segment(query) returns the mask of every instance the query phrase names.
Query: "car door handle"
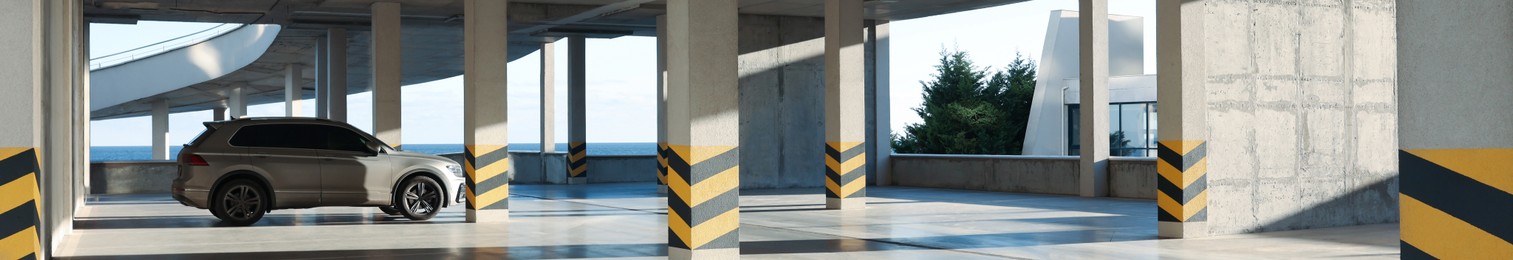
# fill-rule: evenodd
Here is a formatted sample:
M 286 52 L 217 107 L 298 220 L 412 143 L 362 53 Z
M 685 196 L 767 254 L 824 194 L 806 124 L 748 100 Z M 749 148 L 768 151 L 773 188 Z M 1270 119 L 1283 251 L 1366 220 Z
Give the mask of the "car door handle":
M 266 155 L 265 155 L 256 155 L 252 157 L 257 158 L 265 159 L 270 157 Z

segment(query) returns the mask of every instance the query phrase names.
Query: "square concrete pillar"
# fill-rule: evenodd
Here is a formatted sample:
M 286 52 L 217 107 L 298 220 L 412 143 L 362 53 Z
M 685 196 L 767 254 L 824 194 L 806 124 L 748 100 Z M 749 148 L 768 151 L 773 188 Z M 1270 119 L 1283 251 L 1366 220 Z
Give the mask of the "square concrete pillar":
M 540 123 L 540 168 L 542 173 L 548 173 L 548 160 L 545 159 L 547 154 L 551 153 L 555 153 L 555 103 L 556 99 L 555 84 L 555 42 L 547 42 L 541 44 L 541 49 L 539 53 L 540 63 Z
M 372 131 L 377 138 L 390 145 L 397 147 L 402 146 L 401 99 L 401 65 L 402 60 L 400 2 L 376 2 L 371 5 L 371 13 L 370 82 L 372 93 L 372 125 Z
M 329 43 L 326 39 L 318 38 L 316 40 L 315 69 L 315 85 L 316 95 L 315 100 L 316 104 L 314 117 L 329 119 L 329 115 L 330 99 L 332 94 L 329 90 L 329 50 Z
M 240 118 L 246 116 L 248 104 L 246 98 L 246 90 L 247 84 L 244 82 L 233 82 L 226 91 L 228 110 L 228 116 L 231 118 Z
M 1080 46 L 1080 123 L 1081 156 L 1079 177 L 1080 195 L 1084 197 L 1102 197 L 1108 195 L 1109 123 L 1108 102 L 1108 61 L 1107 0 L 1080 0 L 1079 20 Z
M 826 96 L 825 100 L 826 164 L 825 180 L 827 209 L 865 209 L 866 169 L 866 100 L 865 47 L 863 43 L 863 8 L 860 0 L 825 0 L 825 72 Z
M 293 117 L 301 115 L 301 103 L 303 89 L 301 85 L 303 79 L 302 72 L 303 66 L 299 63 L 286 64 L 284 71 L 285 79 L 285 116 Z
M 867 82 L 867 149 L 866 154 L 871 155 L 867 165 L 869 180 L 879 186 L 891 185 L 890 157 L 893 151 L 891 146 L 890 93 L 889 75 L 890 59 L 889 21 L 875 20 L 867 29 L 866 44 L 868 51 L 867 65 L 868 69 Z
M 568 157 L 569 161 L 568 184 L 587 184 L 588 176 L 587 154 L 586 131 L 586 41 L 583 36 L 570 36 L 569 40 L 568 61 L 568 78 L 569 82 L 568 95 L 568 129 Z
M 1205 83 L 1207 79 L 1203 43 L 1208 40 L 1204 36 L 1202 18 L 1205 14 L 1202 2 L 1194 3 L 1178 0 L 1159 0 L 1157 4 L 1157 45 L 1158 67 L 1157 101 L 1158 111 L 1157 192 L 1158 236 L 1166 238 L 1191 238 L 1207 236 L 1207 178 L 1206 142 L 1207 138 Z
M 347 57 L 348 45 L 348 34 L 345 28 L 329 28 L 327 32 L 326 43 L 327 41 L 327 52 L 323 55 L 327 64 L 323 65 L 328 75 L 325 79 L 325 92 L 328 93 L 327 118 L 337 121 L 347 121 L 348 73 L 348 61 Z
M 464 125 L 465 163 L 464 168 L 468 182 L 467 190 L 469 202 L 465 218 L 470 223 L 507 221 L 509 216 L 509 173 L 511 161 L 508 154 L 507 91 L 508 37 L 507 1 L 481 0 L 465 0 L 464 5 L 465 18 L 464 23 Z
M 226 120 L 227 116 L 226 118 L 227 108 L 223 106 L 221 107 L 217 107 L 212 109 L 212 113 L 213 121 L 222 121 Z
M 667 185 L 666 180 L 668 172 L 666 155 L 669 152 L 667 142 L 667 93 L 667 24 L 666 15 L 657 16 L 657 66 L 656 70 L 657 76 L 657 85 L 655 86 L 657 95 L 657 142 L 658 146 L 657 151 L 657 159 L 658 163 L 657 170 L 657 190 L 658 194 L 666 194 L 667 190 Z
M 667 7 L 667 56 L 668 74 L 667 109 L 669 153 L 668 195 L 669 259 L 735 259 L 739 257 L 739 140 L 740 128 L 738 74 L 738 0 L 670 0 Z
M 169 141 L 169 106 L 166 100 L 157 100 L 152 103 L 151 114 L 150 113 L 151 121 L 152 160 L 167 160 L 170 158 Z

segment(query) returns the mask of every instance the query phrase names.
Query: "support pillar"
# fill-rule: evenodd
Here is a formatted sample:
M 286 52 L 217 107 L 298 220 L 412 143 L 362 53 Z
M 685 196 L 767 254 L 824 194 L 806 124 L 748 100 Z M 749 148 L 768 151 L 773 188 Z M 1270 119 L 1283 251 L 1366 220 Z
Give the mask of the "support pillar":
M 401 138 L 401 69 L 401 29 L 400 4 L 395 2 L 376 2 L 371 5 L 372 14 L 371 19 L 370 81 L 373 99 L 372 106 L 372 130 L 375 136 L 382 141 L 397 148 L 403 144 Z
M 1186 3 L 1180 0 L 1160 0 L 1157 4 L 1158 19 L 1157 42 L 1158 69 L 1157 102 L 1158 109 L 1157 194 L 1158 236 L 1166 238 L 1189 238 L 1206 236 L 1208 232 L 1206 217 L 1207 194 L 1206 130 L 1206 117 L 1205 83 L 1207 76 L 1204 67 L 1206 63 L 1203 48 L 1204 39 L 1201 18 L 1204 14 L 1201 3 Z
M 465 0 L 464 5 L 465 52 L 464 97 L 464 139 L 469 202 L 465 218 L 468 223 L 507 221 L 509 216 L 509 180 L 510 160 L 508 152 L 507 100 L 508 27 L 507 10 L 508 2 L 501 0 Z
M 247 116 L 247 106 L 245 89 L 248 84 L 241 82 L 232 83 L 227 92 L 228 116 L 231 118 L 239 118 Z
M 669 259 L 735 259 L 739 257 L 739 117 L 737 0 L 669 0 L 667 8 L 667 52 L 668 78 L 667 105 L 669 154 L 668 195 Z
M 169 143 L 169 107 L 165 99 L 152 102 L 151 119 L 152 160 L 166 160 L 170 159 L 168 141 Z
M 586 184 L 588 179 L 586 152 L 586 55 L 585 37 L 581 36 L 570 36 L 569 40 L 568 63 L 569 82 L 568 97 L 569 122 L 568 141 L 568 180 L 569 184 Z
M 1080 28 L 1080 114 L 1079 118 L 1081 147 L 1079 179 L 1080 195 L 1084 197 L 1102 197 L 1108 195 L 1109 125 L 1107 76 L 1108 65 L 1107 0 L 1080 0 L 1079 18 Z
M 542 173 L 546 173 L 549 167 L 546 159 L 548 153 L 555 153 L 555 99 L 555 42 L 546 42 L 541 45 L 540 57 L 540 119 L 541 123 L 540 132 L 540 167 Z
M 825 72 L 826 92 L 825 105 L 826 159 L 826 209 L 865 209 L 866 169 L 866 131 L 865 63 L 863 39 L 862 0 L 825 0 Z
M 327 65 L 323 65 L 328 75 L 325 80 L 326 91 L 329 95 L 329 102 L 327 106 L 327 118 L 332 120 L 345 122 L 347 118 L 347 102 L 348 90 L 347 85 L 348 79 L 347 68 L 348 62 L 347 57 L 348 35 L 346 29 L 340 28 L 330 28 L 327 32 L 327 54 L 323 55 L 326 59 Z
M 657 76 L 657 84 L 656 88 L 657 98 L 657 137 L 658 149 L 657 153 L 658 157 L 657 190 L 658 194 L 666 194 L 668 189 L 666 181 L 668 170 L 667 154 L 669 151 L 667 143 L 667 96 L 666 92 L 667 88 L 667 50 L 666 46 L 667 42 L 667 32 L 666 15 L 657 16 L 657 66 L 656 70 Z
M 329 69 L 330 65 L 328 60 L 329 42 L 324 39 L 317 39 L 315 63 L 315 85 L 316 95 L 315 99 L 316 103 L 315 107 L 316 111 L 314 117 L 318 118 L 329 119 L 329 115 L 330 99 L 332 94 L 329 90 Z
M 867 65 L 870 69 L 867 92 L 869 93 L 867 102 L 868 126 L 867 149 L 866 154 L 871 155 L 867 163 L 869 174 L 878 186 L 892 185 L 890 157 L 892 153 L 891 140 L 891 121 L 890 116 L 891 103 L 889 82 L 890 78 L 890 49 L 889 26 L 888 21 L 877 20 L 868 29 L 867 44 L 870 54 Z
M 226 115 L 227 111 L 227 107 L 223 106 L 219 107 L 217 107 L 212 110 L 213 121 L 225 121 L 227 117 Z
M 300 107 L 301 108 L 300 102 L 302 98 L 302 65 L 294 63 L 285 65 L 285 108 L 286 116 L 292 117 L 301 115 Z

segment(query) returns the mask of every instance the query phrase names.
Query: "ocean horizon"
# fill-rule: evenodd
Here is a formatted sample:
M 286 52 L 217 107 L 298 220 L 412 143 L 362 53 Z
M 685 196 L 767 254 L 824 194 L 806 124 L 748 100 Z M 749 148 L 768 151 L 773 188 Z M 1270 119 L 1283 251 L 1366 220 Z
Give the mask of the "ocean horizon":
M 91 146 L 90 150 L 92 162 L 111 161 L 126 161 L 151 160 L 151 146 Z M 648 143 L 589 143 L 587 151 L 589 155 L 656 155 L 657 143 L 646 142 Z M 462 153 L 464 149 L 463 144 L 403 144 L 401 150 L 430 154 Z M 514 143 L 509 145 L 509 151 L 540 151 L 540 145 L 536 143 Z M 182 147 L 181 145 L 170 146 L 169 160 L 174 160 Z M 567 143 L 557 143 L 556 152 L 567 152 Z

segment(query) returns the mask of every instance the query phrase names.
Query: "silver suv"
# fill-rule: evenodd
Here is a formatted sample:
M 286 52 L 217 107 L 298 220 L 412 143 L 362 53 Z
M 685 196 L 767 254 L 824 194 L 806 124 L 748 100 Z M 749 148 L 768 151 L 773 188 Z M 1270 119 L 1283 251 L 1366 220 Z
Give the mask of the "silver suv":
M 243 226 L 255 223 L 270 210 L 327 206 L 378 206 L 384 213 L 420 220 L 431 219 L 442 207 L 464 202 L 465 174 L 456 162 L 442 157 L 396 150 L 370 135 L 342 122 L 309 118 L 244 118 L 235 120 L 204 123 L 207 128 L 178 154 L 178 176 L 172 184 L 172 196 L 184 205 L 208 210 L 226 224 Z

